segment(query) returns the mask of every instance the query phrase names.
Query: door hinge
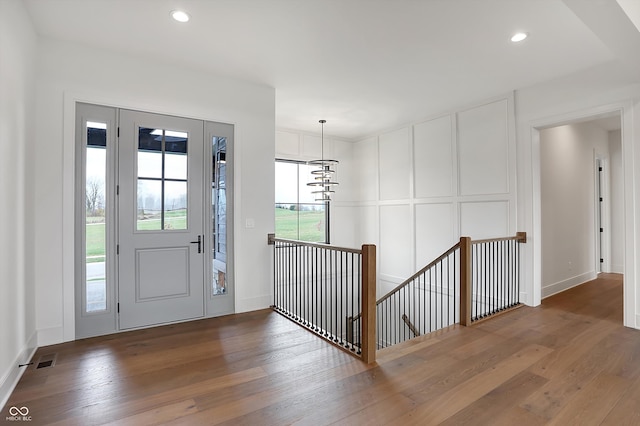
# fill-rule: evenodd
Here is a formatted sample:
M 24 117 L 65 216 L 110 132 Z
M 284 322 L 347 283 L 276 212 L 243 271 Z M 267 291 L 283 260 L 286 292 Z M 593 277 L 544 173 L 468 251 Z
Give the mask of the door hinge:
M 600 232 L 602 233 L 604 231 L 603 228 L 600 228 Z
M 600 202 L 603 202 L 603 198 L 601 196 L 599 199 Z
M 116 188 L 116 195 L 119 195 L 119 185 L 117 185 Z
M 599 167 L 599 171 L 603 171 L 603 168 L 601 167 Z
M 117 306 L 117 313 L 120 313 L 120 305 L 118 301 Z
M 603 258 L 600 258 L 600 263 L 604 263 L 604 262 Z
M 117 136 L 119 139 L 120 135 L 120 129 L 118 126 L 117 131 Z
M 116 255 L 119 255 L 119 243 L 116 247 Z

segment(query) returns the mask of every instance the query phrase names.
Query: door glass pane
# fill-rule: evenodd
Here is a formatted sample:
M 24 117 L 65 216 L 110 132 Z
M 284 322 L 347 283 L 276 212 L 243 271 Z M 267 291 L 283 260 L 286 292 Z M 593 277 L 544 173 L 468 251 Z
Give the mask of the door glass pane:
M 176 179 L 187 180 L 187 144 L 188 140 L 187 133 L 167 130 L 165 136 L 165 178 L 170 179 Z
M 187 229 L 187 182 L 170 181 L 166 181 L 165 184 L 164 219 L 164 229 L 182 230 Z
M 138 205 L 137 212 L 137 230 L 162 230 L 162 181 L 158 180 L 138 179 L 137 192 L 137 201 Z
M 177 179 L 187 181 L 187 154 L 181 154 L 165 153 L 165 178 L 170 179 Z
M 187 229 L 187 168 L 188 162 L 187 153 L 188 133 L 164 129 L 140 127 L 138 133 L 138 143 L 137 162 L 138 166 L 137 221 L 137 231 L 178 230 Z
M 105 229 L 106 225 L 106 157 L 107 127 L 106 123 L 87 122 L 86 129 L 87 133 L 86 160 L 85 168 L 86 172 L 85 191 L 85 237 L 86 259 L 85 267 L 86 273 L 85 302 L 86 312 L 92 312 L 103 311 L 107 309 L 106 302 L 106 233 Z
M 138 177 L 153 178 L 162 178 L 162 130 L 146 128 L 139 128 L 139 135 L 138 158 Z
M 212 217 L 213 221 L 212 228 L 212 266 L 213 270 L 212 289 L 212 296 L 226 294 L 226 242 L 227 218 L 226 213 L 227 209 L 226 196 L 227 151 L 226 138 L 220 137 L 212 137 L 212 167 L 213 173 L 211 185 L 212 191 Z

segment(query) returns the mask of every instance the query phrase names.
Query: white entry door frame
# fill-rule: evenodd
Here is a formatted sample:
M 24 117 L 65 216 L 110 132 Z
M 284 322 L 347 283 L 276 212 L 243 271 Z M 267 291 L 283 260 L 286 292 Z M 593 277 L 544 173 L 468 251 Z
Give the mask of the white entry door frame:
M 234 194 L 234 125 L 79 102 L 75 103 L 74 219 L 73 306 L 71 311 L 75 324 L 67 341 L 156 325 L 235 313 L 233 216 Z M 90 188 L 96 189 L 95 197 L 89 197 Z

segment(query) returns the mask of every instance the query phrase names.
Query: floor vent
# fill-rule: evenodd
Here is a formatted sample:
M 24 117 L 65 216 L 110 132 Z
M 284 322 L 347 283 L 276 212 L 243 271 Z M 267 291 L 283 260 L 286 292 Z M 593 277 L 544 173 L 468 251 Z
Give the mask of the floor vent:
M 41 356 L 37 363 L 36 369 L 51 367 L 55 366 L 55 362 L 57 355 L 58 354 L 47 354 L 49 355 L 45 355 Z

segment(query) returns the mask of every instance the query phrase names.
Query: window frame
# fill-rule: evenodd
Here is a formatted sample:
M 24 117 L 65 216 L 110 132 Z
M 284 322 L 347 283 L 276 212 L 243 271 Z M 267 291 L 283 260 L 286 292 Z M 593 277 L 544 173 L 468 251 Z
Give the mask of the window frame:
M 309 242 L 325 244 L 330 244 L 330 202 L 326 201 L 324 202 L 302 203 L 300 201 L 300 171 L 299 166 L 304 165 L 309 166 L 309 161 L 278 158 L 275 158 L 275 163 L 280 163 L 297 164 L 297 172 L 296 174 L 298 179 L 297 186 L 298 189 L 297 194 L 297 202 L 293 203 L 287 202 L 286 204 L 299 206 L 304 205 L 323 205 L 324 207 L 325 218 L 324 222 L 325 224 L 324 228 L 325 241 L 305 241 Z M 298 216 L 297 230 L 298 238 L 300 238 L 300 221 Z M 274 200 L 274 209 L 279 204 L 284 204 Z M 274 186 L 277 186 L 277 182 L 275 182 L 275 168 L 274 170 Z M 278 238 L 277 230 L 274 229 Z

